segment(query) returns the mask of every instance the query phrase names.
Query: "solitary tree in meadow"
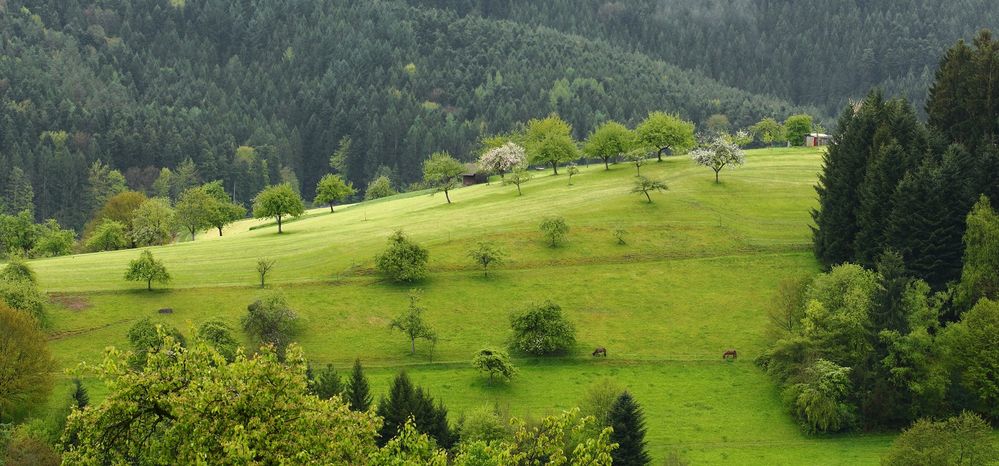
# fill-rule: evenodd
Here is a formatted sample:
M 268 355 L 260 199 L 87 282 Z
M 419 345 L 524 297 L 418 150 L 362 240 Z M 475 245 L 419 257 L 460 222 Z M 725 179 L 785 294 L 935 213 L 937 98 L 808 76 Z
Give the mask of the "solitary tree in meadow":
M 242 319 L 241 323 L 244 331 L 258 347 L 268 345 L 272 345 L 279 359 L 284 359 L 285 351 L 292 340 L 301 330 L 300 320 L 297 313 L 291 309 L 283 295 L 279 293 L 271 293 L 255 301 L 247 307 L 247 313 Z
M 543 235 L 550 247 L 557 247 L 566 239 L 569 228 L 563 217 L 552 217 L 544 220 L 540 225 L 540 229 Z
M 648 203 L 652 203 L 652 200 L 650 196 L 651 191 L 662 192 L 668 190 L 666 183 L 660 180 L 655 180 L 644 177 L 639 177 L 632 190 L 633 193 L 641 193 L 645 195 Z
M 486 150 L 480 157 L 478 162 L 479 168 L 485 171 L 499 174 L 503 180 L 506 174 L 515 168 L 526 163 L 526 153 L 524 148 L 512 142 L 507 142 L 500 146 Z
M 411 343 L 411 355 L 416 353 L 415 343 L 417 339 L 425 339 L 432 342 L 436 339 L 436 332 L 427 324 L 423 318 L 424 308 L 419 305 L 419 296 L 418 291 L 412 290 L 409 297 L 410 301 L 407 310 L 391 321 L 390 328 L 403 332 Z
M 567 164 L 566 172 L 568 176 L 568 185 L 571 186 L 573 185 L 572 178 L 580 173 L 578 166 L 574 163 Z
M 267 187 L 255 197 L 253 207 L 253 213 L 255 218 L 262 218 L 275 217 L 278 227 L 278 234 L 282 233 L 282 222 L 284 217 L 289 216 L 299 217 L 304 213 L 304 203 L 301 197 L 293 188 L 290 183 L 283 183 L 278 185 Z
M 208 196 L 210 200 L 205 207 L 205 219 L 208 225 L 217 229 L 219 233 L 219 237 L 223 235 L 223 228 L 236 221 L 243 219 L 246 214 L 246 209 L 241 205 L 232 201 L 229 196 L 225 191 L 221 181 L 214 181 L 205 184 L 200 187 Z
M 507 381 L 511 380 L 518 372 L 518 371 L 511 361 L 508 354 L 504 351 L 490 348 L 485 348 L 478 351 L 474 356 L 472 360 L 472 366 L 480 371 L 489 374 L 489 384 L 491 385 L 497 375 Z
M 809 134 L 812 130 L 812 117 L 806 114 L 797 114 L 787 118 L 784 123 L 784 134 L 792 146 L 800 146 L 804 145 L 805 136 Z
M 641 166 L 645 165 L 647 161 L 646 154 L 641 150 L 634 150 L 627 154 L 628 161 L 636 167 L 636 176 L 641 176 Z
M 516 186 L 518 191 L 518 196 L 522 195 L 521 185 L 532 179 L 533 175 L 526 167 L 518 166 L 513 169 L 509 178 L 504 179 L 504 184 L 512 184 Z
M 683 153 L 693 148 L 696 144 L 694 133 L 695 128 L 693 123 L 682 119 L 678 116 L 659 112 L 651 112 L 645 120 L 639 124 L 635 131 L 640 144 L 656 151 L 658 160 L 662 162 L 662 155 L 668 150 L 675 154 Z
M 138 259 L 131 260 L 124 279 L 131 281 L 145 281 L 147 284 L 147 290 L 152 290 L 152 282 L 167 283 L 171 278 L 161 260 L 155 260 L 152 254 L 149 250 L 143 250 Z
M 469 251 L 468 255 L 475 263 L 483 268 L 484 274 L 488 278 L 488 269 L 490 265 L 494 265 L 501 264 L 506 254 L 491 242 L 479 242 L 476 247 Z
M 376 257 L 376 266 L 378 270 L 391 280 L 400 283 L 415 282 L 423 279 L 428 275 L 427 264 L 429 257 L 429 251 L 408 238 L 402 230 L 397 230 L 388 240 L 389 245 L 383 253 Z
M 553 114 L 543 119 L 533 119 L 528 122 L 524 138 L 526 151 L 531 163 L 549 165 L 553 168 L 553 174 L 558 175 L 558 165 L 573 160 L 577 158 L 577 149 L 571 135 L 571 125 Z
M 605 170 L 609 170 L 609 161 L 630 151 L 634 146 L 636 138 L 634 133 L 623 125 L 614 121 L 608 121 L 596 128 L 588 137 L 583 147 L 583 151 L 587 156 L 599 158 L 603 160 L 605 164 Z
M 646 449 L 647 443 L 645 439 L 646 431 L 644 415 L 640 407 L 628 391 L 621 393 L 608 414 L 608 421 L 613 430 L 611 434 L 611 441 L 618 444 L 618 448 L 612 451 L 613 464 L 644 466 L 651 463 L 651 459 Z
M 256 270 L 260 279 L 260 287 L 263 288 L 265 287 L 265 280 L 266 276 L 271 270 L 275 266 L 276 261 L 272 259 L 263 258 L 259 258 L 256 266 Z
M 314 204 L 328 204 L 332 214 L 334 211 L 334 203 L 342 201 L 353 195 L 356 191 L 353 186 L 349 181 L 345 181 L 339 175 L 331 174 L 325 174 L 316 186 L 316 195 L 314 200 Z
M 697 150 L 691 153 L 691 157 L 697 164 L 711 168 L 715 173 L 715 182 L 720 184 L 719 177 L 719 172 L 728 165 L 736 166 L 745 164 L 745 156 L 743 151 L 735 144 L 727 141 L 724 138 L 718 137 L 705 147 Z
M 462 174 L 465 170 L 463 165 L 446 152 L 436 152 L 429 157 L 423 164 L 424 181 L 437 192 L 444 191 L 448 204 L 452 204 L 449 195 L 449 191 L 460 186 L 461 178 Z
M 526 310 L 514 313 L 511 317 L 511 326 L 513 333 L 511 345 L 514 350 L 538 356 L 554 354 L 566 352 L 575 345 L 575 327 L 563 314 L 560 306 L 551 302 L 547 302 L 540 305 L 536 305 Z

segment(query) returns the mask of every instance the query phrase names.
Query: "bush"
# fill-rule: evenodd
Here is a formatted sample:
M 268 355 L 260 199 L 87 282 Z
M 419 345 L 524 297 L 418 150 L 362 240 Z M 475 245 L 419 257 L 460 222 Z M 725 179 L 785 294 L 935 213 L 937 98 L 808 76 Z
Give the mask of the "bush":
M 9 281 L 24 281 L 33 284 L 37 283 L 36 277 L 34 273 L 23 259 L 22 257 L 14 256 L 9 259 L 7 264 L 0 272 L 0 280 Z
M 391 181 L 387 176 L 380 176 L 369 183 L 369 184 L 365 192 L 365 200 L 372 200 L 397 194 L 395 190 L 392 188 Z
M 278 293 L 274 293 L 256 301 L 248 306 L 248 313 L 242 318 L 242 325 L 244 330 L 258 346 L 273 345 L 278 356 L 283 359 L 287 346 L 300 331 L 299 317 L 294 311 L 290 309 L 284 296 Z
M 0 303 L 5 303 L 12 308 L 26 313 L 34 317 L 39 324 L 45 325 L 47 322 L 47 316 L 45 310 L 45 304 L 46 300 L 43 294 L 39 292 L 33 282 L 21 280 L 0 280 Z
M 402 231 L 398 230 L 388 240 L 389 246 L 376 260 L 378 270 L 388 278 L 393 281 L 402 283 L 420 281 L 428 275 L 427 265 L 430 253 L 424 248 L 409 239 Z
M 38 327 L 37 322 L 25 313 L 11 308 L 0 302 L 0 374 L 4 374 L 0 379 L 0 424 L 19 420 L 32 408 L 44 405 L 51 391 L 53 362 L 45 343 L 45 336 Z
M 116 250 L 126 248 L 129 244 L 126 233 L 126 228 L 123 223 L 113 220 L 106 219 L 99 224 L 94 230 L 90 237 L 86 240 L 85 247 L 88 251 L 94 252 Z
M 510 360 L 509 355 L 503 351 L 489 348 L 485 348 L 478 351 L 473 358 L 472 365 L 480 371 L 488 373 L 489 377 L 489 383 L 492 384 L 494 376 L 498 375 L 507 381 L 511 380 L 518 372 L 516 368 Z
M 493 407 L 484 406 L 471 410 L 462 416 L 459 420 L 458 425 L 462 444 L 473 442 L 480 441 L 490 442 L 510 439 L 512 434 L 504 417 Z
M 197 331 L 197 338 L 207 343 L 220 353 L 227 361 L 232 362 L 235 357 L 239 344 L 236 338 L 233 336 L 231 327 L 221 320 L 216 318 L 205 322 L 200 325 Z
M 30 253 L 32 257 L 52 257 L 71 254 L 75 238 L 75 231 L 68 229 L 62 229 L 58 222 L 54 219 L 50 219 L 39 226 L 38 230 L 39 234 L 35 244 Z
M 557 247 L 566 239 L 569 228 L 563 217 L 552 217 L 544 220 L 540 225 L 540 229 L 546 241 L 550 247 Z
M 13 434 L 0 464 L 7 466 L 58 466 L 61 462 L 61 457 L 49 444 L 34 433 L 28 432 L 23 428 L 19 428 Z
M 167 335 L 183 347 L 186 342 L 182 334 L 174 327 L 163 324 L 155 323 L 148 318 L 144 318 L 133 325 L 127 334 L 132 350 L 132 354 L 129 361 L 131 366 L 136 369 L 140 369 L 145 366 L 149 354 L 157 352 L 165 346 Z
M 575 327 L 563 316 L 560 306 L 550 302 L 538 305 L 528 310 L 515 313 L 511 317 L 511 326 L 514 333 L 512 347 L 518 351 L 534 355 L 548 355 L 566 352 L 575 345 Z
M 897 437 L 880 463 L 884 466 L 901 466 L 916 465 L 939 466 L 987 465 L 999 460 L 999 451 L 993 438 L 990 426 L 981 417 L 969 412 L 964 412 L 960 415 L 936 423 L 927 419 L 918 420 L 907 430 Z

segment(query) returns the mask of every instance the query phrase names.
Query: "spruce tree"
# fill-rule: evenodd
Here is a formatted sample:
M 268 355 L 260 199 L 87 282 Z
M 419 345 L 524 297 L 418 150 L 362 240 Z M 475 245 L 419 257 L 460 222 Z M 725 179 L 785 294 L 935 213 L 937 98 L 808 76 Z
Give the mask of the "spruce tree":
M 363 372 L 363 369 L 359 359 L 356 359 L 353 368 L 349 381 L 346 387 L 345 394 L 346 400 L 352 410 L 362 412 L 366 411 L 370 408 L 372 400 L 368 381 Z
M 89 394 L 79 378 L 74 378 L 73 381 L 74 389 L 71 395 L 75 408 L 83 410 L 82 409 L 89 405 Z
M 650 464 L 651 459 L 647 451 L 645 438 L 646 430 L 643 412 L 639 405 L 628 392 L 624 391 L 619 396 L 609 412 L 608 418 L 613 429 L 610 440 L 618 444 L 618 448 L 611 452 L 612 464 L 616 466 L 638 466 Z
M 409 418 L 413 417 L 417 430 L 435 439 L 438 446 L 447 449 L 451 447 L 456 441 L 447 420 L 447 409 L 441 404 L 435 404 L 433 398 L 422 389 L 414 386 L 404 370 L 395 379 L 389 393 L 388 397 L 382 397 L 379 401 L 376 414 L 383 419 L 383 424 L 379 432 L 378 445 L 383 445 L 396 435 Z
M 324 368 L 317 373 L 314 378 L 310 378 L 309 388 L 311 392 L 321 399 L 330 399 L 335 396 L 340 395 L 345 391 L 339 375 L 332 364 L 327 364 Z

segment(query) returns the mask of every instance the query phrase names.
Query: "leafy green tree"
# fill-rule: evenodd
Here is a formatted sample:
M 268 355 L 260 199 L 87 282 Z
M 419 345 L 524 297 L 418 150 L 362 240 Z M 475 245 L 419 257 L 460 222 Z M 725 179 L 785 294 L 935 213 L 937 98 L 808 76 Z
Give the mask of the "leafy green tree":
M 37 278 L 34 272 L 22 257 L 18 256 L 11 256 L 8 260 L 6 265 L 0 271 L 0 280 L 5 281 L 22 281 L 27 282 L 33 285 L 37 285 Z
M 566 165 L 566 172 L 568 176 L 568 185 L 571 186 L 573 185 L 572 178 L 580 173 L 580 170 L 577 165 L 573 162 Z
M 540 230 L 543 236 L 550 247 L 557 247 L 566 240 L 570 228 L 562 217 L 551 217 L 545 219 L 540 225 Z
M 34 245 L 29 252 L 32 257 L 53 257 L 71 254 L 75 240 L 75 231 L 62 228 L 56 220 L 49 219 L 37 227 L 38 235 Z
M 736 145 L 727 141 L 723 137 L 718 137 L 705 147 L 692 152 L 691 157 L 695 163 L 712 169 L 715 174 L 715 184 L 720 183 L 719 178 L 719 172 L 727 166 L 739 166 L 745 164 L 745 153 Z
M 121 172 L 112 168 L 98 159 L 90 165 L 87 177 L 87 197 L 88 213 L 92 213 L 105 204 L 109 198 L 121 193 L 127 191 L 126 179 Z
M 941 339 L 948 358 L 948 364 L 954 372 L 959 383 L 967 392 L 970 399 L 971 408 L 991 419 L 999 419 L 999 355 L 996 351 L 997 339 L 999 332 L 999 302 L 982 299 L 971 309 L 963 314 L 960 321 L 947 327 Z
M 716 136 L 720 136 L 725 134 L 729 131 L 731 124 L 728 115 L 715 113 L 711 115 L 705 120 L 704 125 L 708 132 Z
M 33 217 L 30 211 L 22 210 L 16 215 L 0 215 L 0 248 L 0 252 L 9 255 L 23 255 L 28 253 L 35 245 L 38 239 L 38 229 L 33 220 Z
M 508 461 L 514 464 L 544 464 L 610 466 L 612 463 L 611 452 L 614 448 L 613 443 L 610 439 L 611 428 L 604 428 L 595 435 L 589 435 L 594 429 L 594 418 L 580 416 L 577 408 L 560 414 L 546 417 L 535 423 L 527 423 L 518 419 L 510 421 L 515 430 L 512 439 L 490 443 L 480 440 L 467 443 L 463 443 L 455 459 L 455 464 L 469 466 L 477 464 L 506 464 L 502 461 Z
M 785 142 L 784 127 L 770 116 L 761 120 L 750 128 L 750 132 L 763 143 L 771 147 L 776 143 Z
M 390 196 L 396 194 L 396 192 L 392 187 L 391 180 L 386 176 L 380 176 L 369 183 L 365 192 L 365 200 L 371 200 Z
M 473 357 L 472 362 L 472 366 L 482 372 L 488 373 L 490 386 L 494 380 L 494 376 L 498 375 L 506 381 L 510 381 L 518 372 L 517 368 L 513 364 L 508 355 L 505 351 L 489 348 L 485 348 L 478 351 Z
M 306 366 L 301 349 L 290 347 L 284 362 L 280 361 L 274 351 L 266 348 L 255 356 L 238 355 L 233 362 L 225 364 L 222 356 L 205 344 L 198 343 L 185 350 L 167 337 L 165 350 L 150 355 L 147 364 L 139 371 L 129 369 L 120 352 L 112 350 L 107 355 L 104 363 L 96 366 L 97 374 L 107 388 L 107 395 L 101 404 L 70 414 L 63 440 L 65 446 L 70 432 L 78 433 L 77 445 L 65 453 L 64 460 L 69 464 L 124 464 L 138 460 L 145 464 L 194 464 L 200 462 L 212 464 L 292 464 L 304 457 L 319 464 L 364 464 L 377 449 L 373 443 L 377 422 L 370 414 L 352 412 L 342 403 L 332 400 L 322 400 L 308 393 L 304 375 Z M 238 387 L 238 396 L 233 396 L 234 387 Z
M 363 368 L 359 359 L 355 359 L 355 361 L 350 378 L 346 385 L 345 390 L 344 397 L 351 410 L 363 412 L 368 411 L 371 405 L 372 400 L 368 381 L 363 372 Z
M 197 188 L 193 188 L 182 192 L 176 204 L 175 212 L 177 224 L 181 226 L 190 233 L 192 241 L 196 238 L 196 233 L 210 227 L 208 207 L 212 202 L 212 198 L 205 190 Z
M 282 221 L 284 217 L 289 216 L 299 217 L 304 213 L 304 203 L 300 195 L 293 188 L 289 183 L 284 183 L 266 188 L 254 197 L 253 212 L 254 218 L 260 218 L 275 217 L 278 227 L 278 234 L 282 233 Z
M 323 369 L 319 370 L 315 377 L 310 380 L 309 387 L 309 391 L 321 399 L 329 400 L 335 396 L 341 396 L 344 392 L 344 387 L 340 376 L 335 369 L 332 364 L 327 364 Z
M 818 359 L 804 371 L 805 378 L 800 382 L 792 385 L 785 391 L 785 398 L 790 399 L 793 412 L 806 426 L 811 432 L 836 432 L 848 428 L 855 419 L 854 407 L 846 401 L 853 389 L 849 375 L 852 368 L 840 366 L 833 362 L 823 359 Z
M 110 197 L 103 207 L 99 210 L 85 228 L 83 238 L 90 238 L 96 227 L 100 225 L 107 220 L 117 221 L 123 225 L 126 231 L 126 238 L 130 238 L 131 234 L 131 228 L 134 215 L 138 208 L 147 201 L 147 197 L 142 193 L 131 191 L 127 191 Z
M 186 343 L 182 334 L 174 327 L 163 324 L 155 323 L 148 318 L 143 318 L 131 326 L 126 336 L 132 349 L 129 359 L 129 363 L 132 368 L 139 370 L 146 366 L 150 355 L 170 348 L 173 343 L 184 347 Z
M 226 323 L 217 317 L 204 322 L 198 327 L 196 335 L 198 340 L 207 344 L 210 346 L 229 362 L 234 361 L 239 347 L 239 342 L 233 334 L 232 328 Z
M 149 250 L 143 250 L 140 257 L 131 261 L 125 275 L 125 279 L 129 281 L 147 281 L 147 290 L 152 290 L 152 282 L 165 283 L 169 282 L 171 278 L 161 260 L 155 260 L 152 254 Z
M 608 414 L 609 426 L 613 428 L 610 438 L 611 442 L 618 444 L 618 447 L 610 452 L 614 465 L 634 465 L 643 466 L 651 463 L 651 458 L 646 449 L 647 443 L 645 439 L 646 431 L 644 416 L 642 409 L 628 391 L 624 391 L 618 397 Z
M 447 410 L 443 404 L 435 403 L 433 398 L 421 388 L 415 387 L 403 370 L 394 380 L 387 397 L 383 397 L 379 400 L 376 412 L 383 420 L 383 424 L 378 433 L 378 442 L 383 445 L 400 433 L 401 430 L 408 420 L 412 419 L 418 431 L 426 434 L 433 438 L 441 448 L 450 448 L 457 440 L 448 423 L 447 416 Z
M 813 123 L 812 116 L 805 114 L 796 114 L 788 117 L 783 124 L 786 137 L 789 142 L 792 146 L 802 146 L 805 142 L 805 136 L 812 132 Z
M 7 466 L 58 466 L 62 463 L 60 455 L 53 449 L 44 435 L 33 428 L 28 424 L 24 424 L 13 430 L 9 444 L 5 446 L 7 451 L 4 455 L 0 449 L 0 460 Z
M 319 182 L 316 188 L 316 196 L 314 200 L 314 204 L 329 204 L 332 214 L 335 202 L 341 201 L 355 194 L 355 190 L 352 184 L 348 181 L 345 182 L 340 176 L 332 174 L 326 174 Z
M 592 132 L 587 139 L 583 147 L 583 153 L 588 156 L 602 159 L 605 164 L 605 170 L 609 170 L 609 161 L 631 151 L 636 142 L 636 134 L 620 123 L 613 121 L 607 121 Z
M 617 402 L 621 394 L 625 391 L 624 388 L 609 377 L 605 377 L 594 383 L 588 387 L 580 404 L 580 409 L 582 414 L 588 416 L 593 416 L 596 421 L 597 432 L 612 425 L 609 417 L 611 410 Z
M 518 191 L 518 196 L 522 195 L 521 185 L 529 181 L 533 178 L 533 175 L 527 167 L 515 167 L 510 174 L 510 178 L 504 178 L 503 184 L 512 184 L 516 186 Z
M 486 405 L 466 411 L 459 420 L 457 427 L 462 445 L 477 441 L 492 442 L 512 439 L 512 433 L 509 428 L 507 420 L 495 406 Z
M 435 342 L 437 337 L 435 331 L 424 321 L 423 313 L 427 310 L 419 305 L 419 293 L 414 289 L 410 294 L 409 299 L 410 302 L 407 310 L 392 320 L 390 324 L 390 328 L 403 332 L 411 343 L 411 354 L 415 354 L 416 350 L 415 343 L 417 339 L 425 339 L 431 342 Z
M 0 304 L 4 303 L 14 309 L 25 313 L 36 319 L 40 325 L 44 326 L 48 323 L 45 309 L 46 299 L 44 294 L 38 290 L 37 286 L 32 282 L 24 280 L 0 280 Z
M 578 158 L 576 145 L 572 138 L 572 128 L 570 124 L 561 119 L 558 115 L 553 114 L 543 119 L 533 119 L 528 122 L 524 136 L 524 145 L 530 162 L 536 164 L 550 165 L 553 169 L 553 174 L 558 175 L 558 165 Z
M 393 281 L 403 283 L 420 281 L 428 275 L 427 264 L 429 257 L 429 252 L 418 244 L 409 239 L 402 230 L 398 230 L 388 239 L 389 245 L 383 253 L 376 257 L 376 265 L 379 271 Z
M 992 429 L 987 422 L 975 414 L 966 411 L 961 414 L 942 421 L 933 421 L 929 419 L 921 419 L 896 438 L 881 460 L 881 466 L 905 466 L 912 465 L 941 466 L 967 466 L 992 464 L 999 459 L 999 450 L 994 439 Z
M 437 152 L 432 154 L 423 164 L 423 178 L 427 185 L 435 189 L 435 192 L 444 192 L 449 205 L 451 202 L 449 195 L 449 191 L 460 186 L 462 174 L 465 170 L 464 165 L 459 162 L 446 152 Z
M 369 457 L 370 464 L 400 464 L 411 465 L 448 466 L 448 455 L 445 450 L 437 448 L 437 442 L 428 435 L 419 431 L 414 420 L 410 417 L 399 429 L 395 436 L 386 442 L 385 446 Z
M 128 247 L 127 231 L 125 225 L 120 222 L 114 220 L 106 219 L 100 223 L 86 241 L 85 246 L 88 251 L 108 251 L 122 249 Z
M 516 312 L 511 315 L 511 327 L 514 333 L 512 338 L 511 345 L 517 351 L 538 356 L 565 353 L 572 349 L 575 344 L 575 327 L 563 314 L 560 306 L 549 301 L 525 310 Z
M 52 385 L 52 371 L 55 365 L 46 345 L 46 338 L 39 328 L 37 321 L 27 313 L 16 310 L 0 301 L 0 370 L 5 376 L 0 378 L 0 422 L 7 423 L 20 420 L 26 415 L 27 411 L 43 404 L 48 398 Z
M 490 265 L 495 265 L 502 264 L 506 255 L 505 253 L 491 242 L 478 242 L 476 247 L 469 251 L 468 255 L 475 263 L 483 268 L 484 274 L 488 278 L 488 269 Z
M 695 127 L 693 123 L 682 119 L 676 115 L 667 114 L 663 112 L 650 112 L 644 121 L 639 124 L 635 130 L 639 141 L 643 146 L 656 151 L 658 161 L 662 160 L 663 155 L 667 150 L 674 154 L 682 154 L 693 148 L 696 144 L 694 133 Z
M 964 256 L 961 280 L 957 287 L 955 305 L 962 309 L 969 309 L 982 298 L 999 300 L 999 217 L 991 206 L 988 198 L 982 196 L 967 217 L 967 227 L 964 237 Z
M 174 210 L 167 199 L 155 198 L 148 200 L 135 210 L 133 214 L 131 227 L 129 233 L 131 242 L 140 247 L 146 246 L 170 244 L 176 234 L 176 222 Z
M 635 185 L 632 189 L 632 193 L 640 193 L 646 195 L 648 203 L 653 203 L 649 193 L 652 191 L 662 192 L 669 189 L 666 183 L 660 180 L 654 180 L 644 177 L 640 177 L 636 180 Z
M 625 155 L 627 160 L 636 167 L 636 176 L 641 177 L 641 166 L 645 165 L 647 161 L 646 154 L 641 150 L 634 150 Z
M 257 259 L 256 269 L 257 273 L 260 278 L 260 287 L 263 288 L 265 287 L 265 280 L 266 276 L 273 268 L 276 263 L 276 261 L 272 259 L 262 258 Z
M 204 207 L 204 219 L 206 224 L 217 229 L 219 233 L 219 237 L 223 235 L 223 228 L 236 221 L 243 219 L 246 215 L 246 211 L 245 207 L 230 200 L 229 196 L 225 191 L 221 181 L 215 181 L 204 184 L 199 188 L 209 196 Z
M 302 326 L 298 314 L 290 308 L 284 296 L 277 292 L 266 295 L 250 304 L 247 309 L 247 314 L 242 318 L 241 323 L 243 329 L 257 347 L 271 346 L 279 358 L 284 359 L 288 347 L 296 336 L 301 332 Z

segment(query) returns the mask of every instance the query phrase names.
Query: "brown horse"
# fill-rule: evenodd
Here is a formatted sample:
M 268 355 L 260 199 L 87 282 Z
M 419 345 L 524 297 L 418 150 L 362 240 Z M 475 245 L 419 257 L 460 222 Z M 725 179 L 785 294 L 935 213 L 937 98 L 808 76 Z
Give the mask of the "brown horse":
M 602 347 L 598 347 L 593 351 L 592 356 L 598 356 L 602 354 L 605 357 L 607 357 L 607 352 L 606 348 Z
M 723 359 L 727 359 L 730 355 L 733 360 L 738 358 L 737 351 L 734 349 L 730 349 L 723 352 Z

